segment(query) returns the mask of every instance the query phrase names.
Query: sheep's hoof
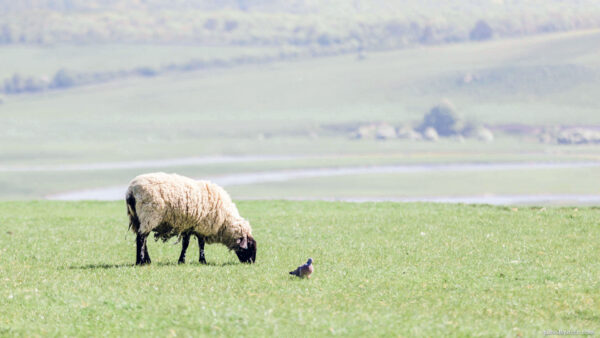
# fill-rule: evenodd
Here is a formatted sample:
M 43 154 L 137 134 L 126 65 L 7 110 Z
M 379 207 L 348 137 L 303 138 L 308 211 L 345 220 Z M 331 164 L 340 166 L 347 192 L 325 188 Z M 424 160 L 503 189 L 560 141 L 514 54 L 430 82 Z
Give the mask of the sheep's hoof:
M 185 260 L 178 260 L 178 264 L 185 264 Z
M 199 260 L 200 264 L 206 265 L 207 263 L 205 259 L 201 259 Z

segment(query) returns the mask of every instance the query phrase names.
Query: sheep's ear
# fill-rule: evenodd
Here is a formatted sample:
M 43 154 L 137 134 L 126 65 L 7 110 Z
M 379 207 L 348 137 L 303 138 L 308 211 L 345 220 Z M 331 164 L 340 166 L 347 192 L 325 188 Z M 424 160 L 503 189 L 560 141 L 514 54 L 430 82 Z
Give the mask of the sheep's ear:
M 237 238 L 237 242 L 240 248 L 244 249 L 248 249 L 247 237 L 243 237 L 238 239 Z

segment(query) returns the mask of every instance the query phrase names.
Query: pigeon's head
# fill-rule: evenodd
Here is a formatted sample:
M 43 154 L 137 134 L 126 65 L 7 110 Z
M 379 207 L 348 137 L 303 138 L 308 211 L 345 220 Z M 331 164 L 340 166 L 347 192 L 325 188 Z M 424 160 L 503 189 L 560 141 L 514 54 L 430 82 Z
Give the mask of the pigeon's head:
M 306 264 L 309 265 L 311 265 L 313 261 L 313 259 L 311 258 L 309 258 Z
M 256 259 L 257 243 L 251 235 L 247 235 L 236 240 L 236 245 L 234 249 L 237 256 L 242 263 L 254 263 Z

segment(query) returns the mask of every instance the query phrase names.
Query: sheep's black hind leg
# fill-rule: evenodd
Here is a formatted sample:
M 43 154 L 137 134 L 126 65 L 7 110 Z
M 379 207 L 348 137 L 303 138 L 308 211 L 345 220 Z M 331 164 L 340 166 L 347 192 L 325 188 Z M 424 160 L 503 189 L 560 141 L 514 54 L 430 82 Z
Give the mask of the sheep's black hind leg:
M 147 236 L 144 240 L 144 257 L 143 264 L 150 264 L 151 262 L 151 260 L 148 252 L 147 245 Z
M 181 264 L 185 263 L 185 259 L 186 253 L 187 250 L 189 245 L 190 235 L 189 233 L 185 233 L 184 235 L 183 233 L 182 246 L 182 250 L 179 258 L 178 263 Z
M 206 264 L 204 249 L 205 242 L 203 237 L 198 235 L 197 235 L 199 247 L 199 262 L 202 264 Z
M 148 235 L 146 234 L 139 234 L 138 232 L 137 236 L 136 241 L 137 252 L 136 250 L 136 265 L 141 265 L 151 263 L 151 262 L 147 249 L 147 245 L 146 240 Z

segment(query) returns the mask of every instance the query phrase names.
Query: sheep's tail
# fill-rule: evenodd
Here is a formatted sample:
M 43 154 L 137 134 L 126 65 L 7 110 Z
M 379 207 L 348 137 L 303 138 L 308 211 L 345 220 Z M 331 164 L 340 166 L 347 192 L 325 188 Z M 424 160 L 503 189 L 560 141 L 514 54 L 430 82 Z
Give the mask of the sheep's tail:
M 133 229 L 133 231 L 137 233 L 140 227 L 140 222 L 136 212 L 136 206 L 135 208 L 136 203 L 135 196 L 134 198 L 133 194 L 129 193 L 126 198 L 127 209 L 127 213 L 129 217 L 130 222 L 129 223 L 129 229 Z

